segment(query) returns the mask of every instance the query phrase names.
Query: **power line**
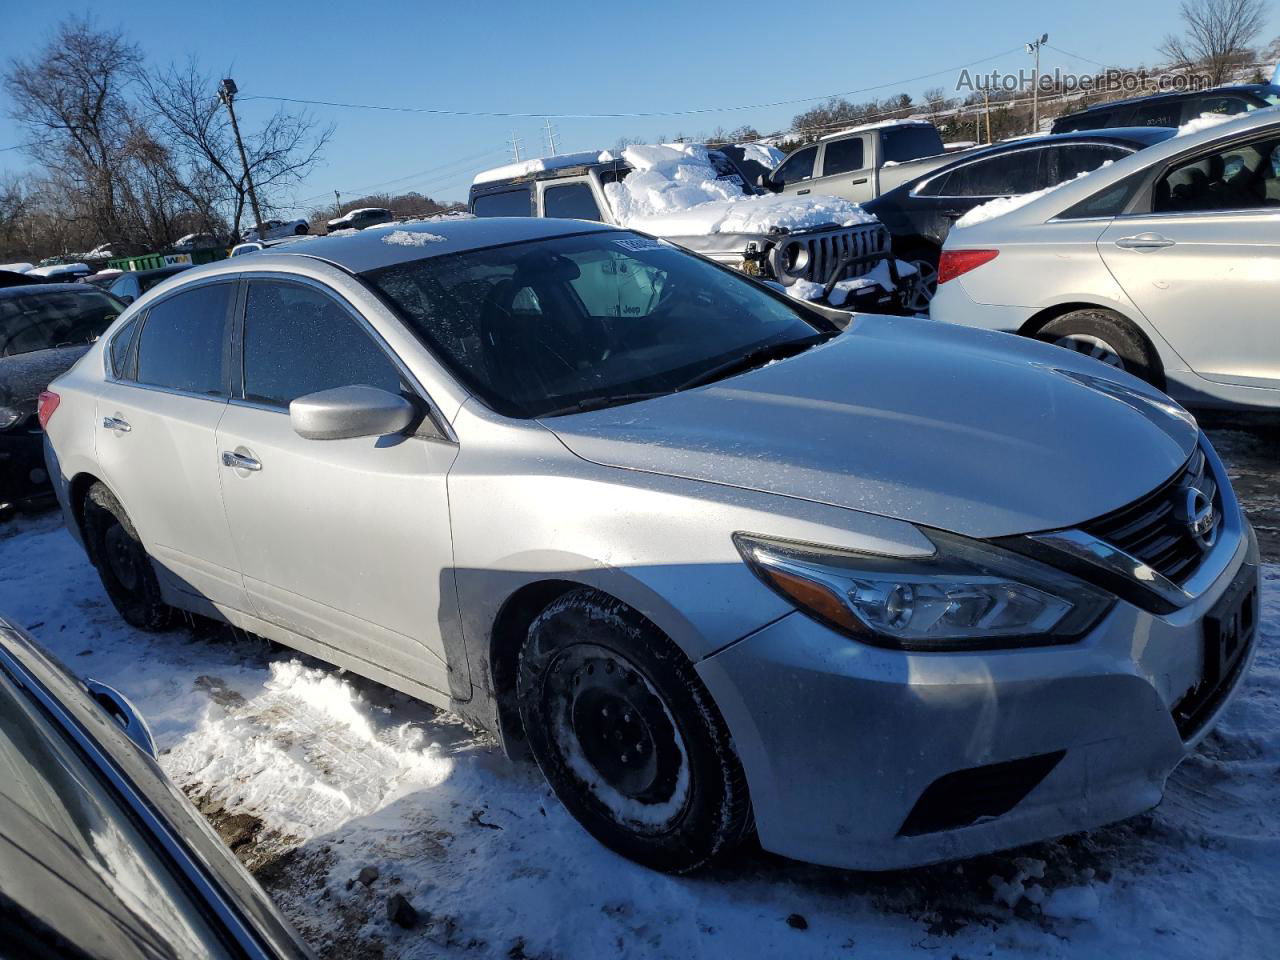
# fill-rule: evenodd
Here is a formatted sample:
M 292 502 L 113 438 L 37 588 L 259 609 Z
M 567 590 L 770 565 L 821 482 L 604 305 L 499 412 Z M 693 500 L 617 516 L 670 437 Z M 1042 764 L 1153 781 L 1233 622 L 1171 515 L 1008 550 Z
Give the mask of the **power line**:
M 806 103 L 851 96 L 908 84 L 946 74 L 1004 57 L 1020 51 L 1019 47 L 954 66 L 907 78 L 836 93 L 753 104 L 695 108 L 682 110 L 603 113 L 559 113 L 552 111 L 525 112 L 456 110 L 447 108 L 400 106 L 356 103 L 267 95 L 243 96 L 241 100 L 263 100 L 307 105 L 456 117 L 523 119 L 632 119 L 677 117 L 753 110 Z

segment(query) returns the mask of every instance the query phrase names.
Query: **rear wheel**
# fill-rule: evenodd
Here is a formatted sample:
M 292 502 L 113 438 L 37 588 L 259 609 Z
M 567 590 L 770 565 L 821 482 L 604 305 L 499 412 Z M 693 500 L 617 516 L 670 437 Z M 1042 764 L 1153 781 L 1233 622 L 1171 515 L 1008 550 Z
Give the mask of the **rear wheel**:
M 915 276 L 906 279 L 912 280 L 912 286 L 906 300 L 905 307 L 913 313 L 928 313 L 931 301 L 937 291 L 938 265 L 940 252 L 936 247 L 921 246 L 910 248 L 900 259 L 916 268 Z
M 610 849 L 652 868 L 673 872 L 692 871 L 735 846 L 751 829 L 750 807 L 744 776 L 723 721 L 686 657 L 668 638 L 627 606 L 592 589 L 572 591 L 551 604 L 531 625 L 520 659 L 517 687 L 520 712 L 533 755 L 561 802 L 589 832 Z
M 95 483 L 88 491 L 84 504 L 84 523 L 86 544 L 90 558 L 98 572 L 108 596 L 125 621 L 141 630 L 156 631 L 165 629 L 172 621 L 173 609 L 163 602 L 158 582 L 149 556 L 141 543 L 130 519 L 109 489 L 103 483 Z
M 1103 309 L 1083 309 L 1070 312 L 1054 319 L 1040 329 L 1035 335 L 1037 339 L 1069 349 L 1136 376 L 1158 387 L 1163 387 L 1157 358 L 1145 339 L 1123 318 L 1111 311 Z

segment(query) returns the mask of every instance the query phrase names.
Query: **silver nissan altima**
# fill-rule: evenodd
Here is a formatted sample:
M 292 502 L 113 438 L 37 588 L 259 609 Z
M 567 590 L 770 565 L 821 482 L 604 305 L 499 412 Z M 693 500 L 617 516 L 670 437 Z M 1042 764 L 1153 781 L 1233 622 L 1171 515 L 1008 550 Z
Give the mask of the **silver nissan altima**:
M 1218 458 L 1188 413 L 1133 376 L 1046 344 L 912 319 L 818 314 L 759 283 L 659 240 L 594 224 L 525 218 L 391 225 L 185 271 L 139 299 L 39 402 L 48 460 L 69 528 L 84 544 L 121 616 L 140 629 L 164 629 L 177 609 L 222 619 L 460 714 L 499 733 L 509 752 L 532 755 L 564 804 L 601 843 L 656 869 L 690 871 L 756 832 L 765 849 L 818 863 L 875 870 L 956 858 L 1100 825 L 1155 806 L 1168 776 L 1224 709 L 1252 658 L 1258 602 L 1258 548 Z

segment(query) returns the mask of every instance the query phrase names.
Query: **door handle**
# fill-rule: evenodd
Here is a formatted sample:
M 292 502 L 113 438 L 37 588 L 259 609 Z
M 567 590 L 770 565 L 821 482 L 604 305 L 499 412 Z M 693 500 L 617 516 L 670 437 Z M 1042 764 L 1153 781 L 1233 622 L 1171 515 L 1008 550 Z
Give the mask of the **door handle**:
M 868 183 L 868 178 L 863 177 L 861 178 L 857 178 L 852 180 L 852 185 L 862 185 Z
M 797 195 L 805 195 L 811 192 L 809 188 L 805 188 L 807 189 L 796 190 Z
M 131 432 L 131 426 L 126 420 L 116 417 L 105 417 L 102 422 L 103 428 L 124 433 Z
M 1163 248 L 1175 245 L 1175 241 L 1154 233 L 1145 233 L 1137 235 L 1119 238 L 1114 242 L 1115 246 L 1125 249 L 1148 250 Z
M 261 463 L 257 460 L 251 457 L 231 451 L 223 451 L 221 455 L 221 461 L 224 466 L 251 471 L 258 471 L 262 469 Z

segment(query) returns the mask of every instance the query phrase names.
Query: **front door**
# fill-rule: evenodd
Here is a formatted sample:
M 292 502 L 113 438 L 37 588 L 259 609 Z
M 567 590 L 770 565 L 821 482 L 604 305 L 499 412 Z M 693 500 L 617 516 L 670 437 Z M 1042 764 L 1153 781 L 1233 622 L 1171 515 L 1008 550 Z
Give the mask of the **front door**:
M 1215 147 L 1198 156 L 1175 162 L 1157 181 L 1145 210 L 1115 219 L 1099 239 L 1099 252 L 1117 281 L 1160 334 L 1198 375 L 1215 381 L 1249 386 L 1280 387 L 1280 245 L 1280 137 L 1273 131 L 1244 143 Z
M 357 659 L 443 692 L 451 692 L 444 642 L 448 619 L 455 617 L 451 538 L 445 479 L 457 451 L 454 444 L 413 434 L 325 441 L 304 439 L 292 429 L 287 405 L 299 395 L 357 383 L 407 393 L 405 377 L 382 343 L 345 302 L 315 284 L 262 278 L 247 280 L 240 368 L 233 398 L 218 429 L 224 503 L 246 589 L 257 616 Z M 467 676 L 465 663 L 455 664 L 454 696 L 462 694 L 457 681 Z

